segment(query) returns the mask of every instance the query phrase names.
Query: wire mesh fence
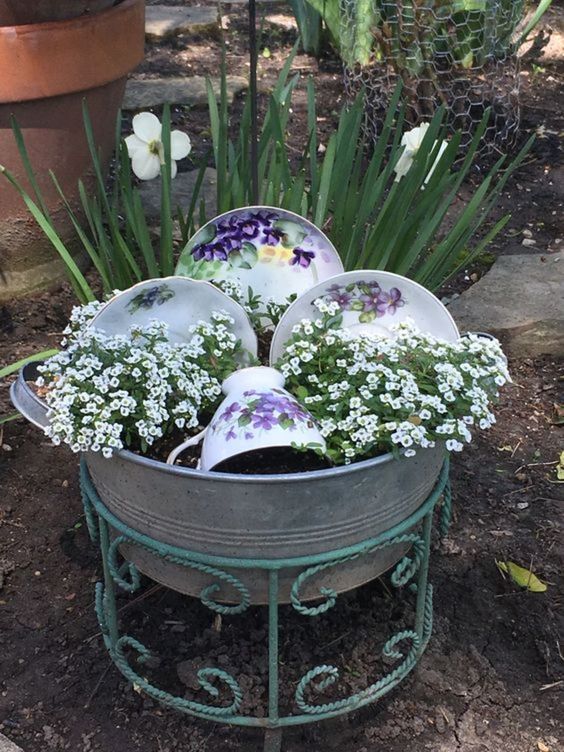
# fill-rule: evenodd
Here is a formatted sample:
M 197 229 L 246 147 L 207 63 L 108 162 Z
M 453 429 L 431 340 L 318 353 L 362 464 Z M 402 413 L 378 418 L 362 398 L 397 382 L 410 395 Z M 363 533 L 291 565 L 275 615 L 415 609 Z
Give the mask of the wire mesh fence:
M 431 119 L 439 105 L 446 106 L 448 128 L 462 131 L 462 147 L 468 144 L 487 107 L 491 109 L 491 117 L 483 141 L 482 152 L 509 147 L 514 140 L 520 121 L 519 94 L 519 61 L 515 46 L 516 32 L 525 13 L 525 0 L 340 0 L 341 49 L 345 65 L 345 87 L 348 95 L 353 98 L 363 87 L 366 94 L 366 128 L 370 137 L 375 139 L 381 128 L 390 96 L 400 77 L 403 83 L 403 97 L 408 125 L 414 126 Z

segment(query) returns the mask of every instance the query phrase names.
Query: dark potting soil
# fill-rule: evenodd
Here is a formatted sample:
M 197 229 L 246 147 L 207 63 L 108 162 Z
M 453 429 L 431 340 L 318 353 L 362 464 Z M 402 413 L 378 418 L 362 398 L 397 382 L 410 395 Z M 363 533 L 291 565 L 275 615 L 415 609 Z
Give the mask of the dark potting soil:
M 271 474 L 298 473 L 326 469 L 331 466 L 329 462 L 312 451 L 300 451 L 284 447 L 271 447 L 265 449 L 246 452 L 234 456 L 220 463 L 213 468 L 213 472 L 245 474 Z
M 555 404 L 561 403 L 562 364 L 549 357 L 515 359 L 509 362 L 515 385 L 503 391 L 495 425 L 452 462 L 454 520 L 447 540 L 434 542 L 430 576 L 434 586 L 434 632 L 425 655 L 411 677 L 381 701 L 350 716 L 284 732 L 283 752 L 555 752 L 564 748 L 562 628 L 564 552 L 562 544 L 562 486 L 556 482 L 555 466 L 562 443 Z M 21 419 L 0 426 L 0 731 L 28 752 L 260 752 L 263 748 L 262 731 L 228 728 L 193 719 L 163 707 L 132 688 L 108 660 L 94 612 L 94 583 L 102 578 L 98 554 L 88 538 L 79 495 L 76 456 L 54 446 Z M 131 665 L 165 688 L 205 703 L 211 699 L 196 683 L 195 674 L 204 664 L 227 668 L 241 682 L 244 712 L 264 713 L 266 613 L 261 606 L 219 621 L 198 602 L 144 580 L 141 592 L 119 598 L 121 629 L 145 643 L 157 657 L 144 667 L 130 654 Z M 383 642 L 410 622 L 412 601 L 394 593 L 387 577 L 339 597 L 334 608 L 317 618 L 301 616 L 289 606 L 281 608 L 281 705 L 295 712 L 293 699 L 298 678 L 315 665 L 335 665 L 341 676 L 335 685 L 305 698 L 314 702 L 340 697 L 369 685 L 386 669 L 380 656 Z M 562 235 L 562 155 L 561 62 L 543 62 L 542 73 L 524 64 L 522 137 L 543 124 L 547 129 L 502 196 L 496 217 L 512 211 L 513 219 L 485 257 L 447 285 L 444 294 L 457 293 L 481 276 L 497 253 L 551 252 Z M 7 364 L 38 350 L 57 346 L 73 300 L 72 290 L 65 288 L 0 306 L 0 362 Z M 145 75 L 218 74 L 219 45 L 208 37 L 187 36 L 148 48 Z M 294 68 L 316 77 L 320 141 L 326 144 L 343 92 L 339 63 L 298 55 Z M 267 90 L 288 54 L 296 34 L 267 21 L 261 44 L 272 54 L 260 57 L 260 81 Z M 206 112 L 175 107 L 175 126 L 189 131 L 197 158 L 209 149 L 209 125 Z M 549 585 L 545 593 L 525 593 L 499 573 L 494 560 L 510 560 L 530 568 Z M 228 67 L 236 74 L 247 72 L 244 13 L 236 13 L 228 34 Z M 289 127 L 298 158 L 305 138 L 306 95 L 300 83 Z M 523 227 L 531 230 L 538 245 L 528 249 L 521 244 Z M 12 413 L 4 383 L 0 395 L 4 416 Z M 562 3 L 555 2 L 552 7 L 561 19 Z M 281 5 L 275 13 L 288 16 L 288 9 Z
M 272 447 L 266 449 L 247 452 L 235 456 L 226 460 L 213 468 L 213 472 L 244 474 L 274 474 L 297 473 L 323 469 L 331 466 L 329 462 L 310 451 L 300 451 L 286 447 Z M 156 443 L 145 455 L 158 461 L 165 462 L 171 451 L 184 440 L 184 436 L 178 432 Z M 175 465 L 196 469 L 200 458 L 201 449 L 200 445 L 195 447 L 189 447 L 176 460 Z

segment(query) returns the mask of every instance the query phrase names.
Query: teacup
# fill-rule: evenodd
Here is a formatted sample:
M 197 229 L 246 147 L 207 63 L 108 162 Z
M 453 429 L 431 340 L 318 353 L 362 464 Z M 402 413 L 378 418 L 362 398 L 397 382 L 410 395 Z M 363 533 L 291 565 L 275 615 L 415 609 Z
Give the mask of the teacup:
M 208 427 L 201 433 L 185 442 L 174 450 L 166 461 L 172 465 L 180 453 L 203 438 L 200 466 L 201 470 L 210 470 L 235 457 L 262 450 L 281 448 L 311 450 L 324 455 L 326 448 L 326 443 L 310 413 L 284 388 L 285 377 L 274 368 L 260 366 L 241 369 L 230 375 L 222 384 L 222 389 L 226 397 L 220 405 Z

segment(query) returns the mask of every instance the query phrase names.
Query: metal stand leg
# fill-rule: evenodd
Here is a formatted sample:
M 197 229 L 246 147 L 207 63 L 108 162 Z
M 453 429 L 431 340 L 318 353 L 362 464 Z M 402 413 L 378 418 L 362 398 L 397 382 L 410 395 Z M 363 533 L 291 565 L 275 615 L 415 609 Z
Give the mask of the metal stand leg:
M 114 582 L 110 570 L 108 558 L 109 544 L 109 535 L 107 523 L 103 518 L 98 517 L 99 531 L 99 538 L 102 557 L 104 580 L 104 584 L 98 582 L 96 597 L 97 615 L 107 648 L 113 657 L 116 644 L 119 638 L 117 613 Z
M 433 520 L 433 513 L 431 512 L 424 518 L 422 535 L 424 546 L 422 559 L 420 565 L 417 586 L 416 623 L 415 629 L 420 641 L 418 652 L 419 656 L 424 652 L 432 627 L 432 603 L 429 605 L 432 595 L 432 586 L 428 584 L 428 574 L 432 526 Z M 428 623 L 431 618 L 431 624 Z
M 450 479 L 448 479 L 444 488 L 442 505 L 440 510 L 439 527 L 439 534 L 443 539 L 448 533 L 452 518 L 452 496 Z
M 279 688 L 278 683 L 279 679 L 278 674 L 279 653 L 278 638 L 278 571 L 272 570 L 269 574 L 269 616 L 268 639 L 269 681 L 269 720 L 271 724 L 276 724 L 279 717 Z

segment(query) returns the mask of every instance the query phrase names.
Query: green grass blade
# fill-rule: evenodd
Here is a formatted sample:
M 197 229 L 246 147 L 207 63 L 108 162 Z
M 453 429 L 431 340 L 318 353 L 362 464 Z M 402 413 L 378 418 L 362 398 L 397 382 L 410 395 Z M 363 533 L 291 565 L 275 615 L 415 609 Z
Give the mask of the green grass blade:
M 487 247 L 504 228 L 511 219 L 511 215 L 507 214 L 498 221 L 484 237 L 470 252 L 462 261 L 448 269 L 448 274 L 446 275 L 439 270 L 439 274 L 434 278 L 430 279 L 433 286 L 433 289 L 437 289 L 449 279 L 471 263 L 482 254 Z
M 88 195 L 85 187 L 81 180 L 78 181 L 79 194 L 83 209 L 84 214 L 87 220 L 92 239 L 92 243 L 96 248 L 103 259 L 112 288 L 113 290 L 122 286 L 120 278 L 119 282 L 116 275 L 116 260 L 112 251 L 111 241 L 107 238 L 106 228 L 103 223 L 101 218 L 100 207 L 95 197 L 91 199 Z M 100 215 L 99 221 L 95 218 Z
M 218 163 L 217 168 L 218 174 L 218 212 L 221 213 L 228 210 L 229 206 L 228 177 L 227 163 L 228 149 L 228 106 L 226 52 L 224 44 L 222 40 L 221 70 L 220 87 L 219 116 L 220 120 L 220 134 L 218 152 Z M 223 176 L 223 184 L 219 179 L 220 174 Z
M 148 277 L 159 277 L 160 273 L 158 262 L 150 235 L 144 210 L 138 190 L 133 187 L 129 155 L 125 141 L 122 139 L 119 145 L 119 154 L 117 162 L 117 178 L 115 182 L 119 187 L 118 196 L 124 217 L 125 230 L 126 234 L 125 242 L 128 246 L 136 242 L 145 262 L 145 268 Z
M 33 354 L 0 369 L 0 378 L 4 378 L 12 374 L 17 372 L 27 364 L 38 361 L 42 361 L 57 354 L 60 350 L 56 349 L 49 349 L 44 351 Z
M 72 256 L 59 237 L 49 220 L 16 179 L 9 171 L 0 166 L 0 173 L 3 173 L 8 180 L 20 194 L 30 212 L 64 262 L 67 272 L 79 299 L 83 302 L 89 302 L 97 299 L 90 286 Z
M 112 191 L 112 206 L 114 211 L 118 213 L 119 197 L 119 193 L 121 185 L 121 179 L 122 173 L 126 170 L 130 170 L 130 159 L 126 146 L 125 149 L 126 158 L 124 160 L 122 149 L 122 110 L 119 108 L 116 118 L 114 137 L 114 153 L 116 161 L 115 168 L 116 178 L 113 182 Z
M 131 201 L 131 205 L 130 218 L 129 222 L 145 261 L 147 272 L 150 278 L 160 277 L 158 260 L 156 257 L 140 194 L 138 190 L 134 190 Z
M 129 287 L 131 283 L 142 280 L 142 275 L 137 263 L 120 233 L 118 216 L 115 208 L 111 207 L 107 194 L 105 182 L 96 145 L 86 100 L 84 99 L 82 108 L 85 133 L 98 188 L 98 195 L 101 207 L 105 213 L 104 220 L 109 226 L 115 253 L 120 256 L 122 264 L 129 268 L 130 274 L 122 268 L 121 276 L 121 283 Z M 120 261 L 115 264 L 119 265 Z
M 86 99 L 83 99 L 82 107 L 83 115 L 83 121 L 86 138 L 96 179 L 98 186 L 98 190 L 100 198 L 108 215 L 108 221 L 111 221 L 114 216 L 107 198 L 106 186 L 94 137 L 93 130 Z
M 299 50 L 299 39 L 294 44 L 290 53 L 286 59 L 285 63 L 278 76 L 277 81 L 272 92 L 272 95 L 276 100 L 281 101 L 283 97 L 282 96 L 287 85 L 288 77 L 295 58 Z
M 10 415 L 0 417 L 0 426 L 18 419 L 22 417 L 22 415 L 18 412 L 14 412 L 16 413 L 8 414 Z
M 25 140 L 15 117 L 11 114 L 10 122 L 20 157 L 28 180 L 33 190 L 37 204 L 48 220 L 52 221 L 47 207 L 45 203 L 34 172 L 25 143 Z
M 318 189 L 318 169 L 317 152 L 318 148 L 317 129 L 317 115 L 314 83 L 312 76 L 309 76 L 307 84 L 308 123 L 309 143 L 310 165 L 310 187 L 312 196 L 317 195 Z
M 212 144 L 215 164 L 217 169 L 219 162 L 219 137 L 220 133 L 219 116 L 219 112 L 215 92 L 211 81 L 208 77 L 206 80 L 206 86 L 208 105 L 208 109 L 210 120 L 210 129 L 212 140 Z M 224 178 L 223 172 L 219 177 Z
M 315 213 L 314 218 L 314 222 L 319 228 L 323 227 L 327 214 L 327 206 L 329 194 L 329 188 L 332 177 L 337 141 L 334 133 L 329 140 L 326 151 L 321 170 L 319 188 Z
M 552 4 L 552 0 L 541 0 L 532 16 L 518 39 L 513 47 L 517 52 L 524 43 L 529 35 L 536 27 L 545 13 Z
M 185 221 L 188 233 L 193 233 L 195 229 L 194 215 L 202 187 L 208 162 L 210 155 L 210 151 L 208 151 L 201 160 L 190 203 L 185 217 Z
M 50 176 L 63 203 L 73 226 L 84 248 L 87 252 L 102 281 L 105 292 L 111 292 L 112 289 L 107 269 L 103 259 L 100 254 L 94 247 L 84 231 L 63 191 L 54 173 L 50 170 Z

